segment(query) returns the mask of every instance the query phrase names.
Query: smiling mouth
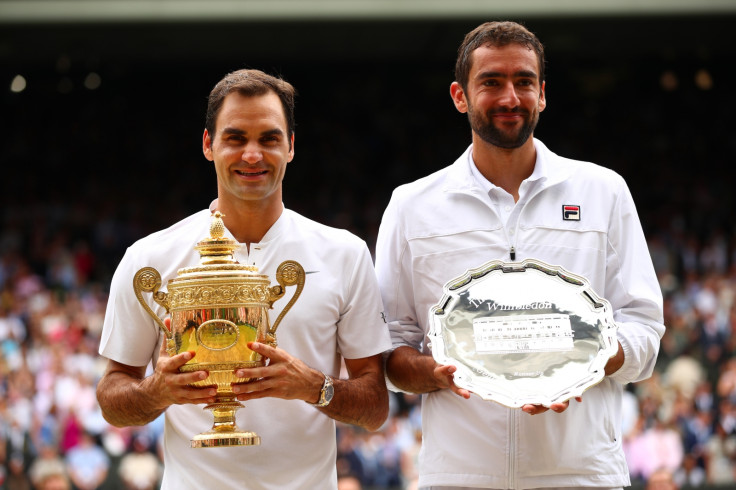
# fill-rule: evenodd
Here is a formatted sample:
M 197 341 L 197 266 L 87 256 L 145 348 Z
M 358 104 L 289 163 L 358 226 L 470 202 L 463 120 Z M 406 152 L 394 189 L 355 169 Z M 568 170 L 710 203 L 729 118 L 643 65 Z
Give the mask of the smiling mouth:
M 264 170 L 250 171 L 235 170 L 235 172 L 239 175 L 241 175 L 247 177 L 254 177 L 266 174 L 268 172 Z
M 527 114 L 522 112 L 512 111 L 508 111 L 510 112 L 495 112 L 491 114 L 492 117 L 511 118 L 516 118 L 520 117 L 523 118 L 527 116 Z

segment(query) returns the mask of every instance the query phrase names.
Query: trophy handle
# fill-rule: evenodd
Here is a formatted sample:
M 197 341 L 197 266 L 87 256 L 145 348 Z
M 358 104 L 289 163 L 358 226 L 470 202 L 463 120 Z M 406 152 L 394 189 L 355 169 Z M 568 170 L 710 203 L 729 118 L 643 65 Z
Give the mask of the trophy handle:
M 162 283 L 161 277 L 158 271 L 151 267 L 144 267 L 137 272 L 133 279 L 133 287 L 137 298 L 145 310 L 155 321 L 165 334 L 170 347 L 173 340 L 173 335 L 171 331 L 157 315 L 152 310 L 142 296 L 142 292 L 152 292 L 154 300 L 169 312 L 168 304 L 166 300 L 166 293 L 158 291 Z
M 276 274 L 276 279 L 280 286 L 274 286 L 271 290 L 271 304 L 284 295 L 286 286 L 296 285 L 296 289 L 291 299 L 277 318 L 268 332 L 267 338 L 267 342 L 275 346 L 276 342 L 275 334 L 278 326 L 285 314 L 289 311 L 300 295 L 303 289 L 305 281 L 305 272 L 302 266 L 297 262 L 292 260 L 288 260 L 281 263 L 277 269 Z

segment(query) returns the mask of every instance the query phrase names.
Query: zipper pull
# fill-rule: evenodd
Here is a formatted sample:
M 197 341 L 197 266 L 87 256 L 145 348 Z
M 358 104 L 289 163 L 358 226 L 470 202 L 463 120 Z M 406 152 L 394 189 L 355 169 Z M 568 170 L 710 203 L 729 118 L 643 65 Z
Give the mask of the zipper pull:
M 513 246 L 511 246 L 510 251 L 510 257 L 511 261 L 515 261 L 516 259 L 516 254 L 515 247 Z

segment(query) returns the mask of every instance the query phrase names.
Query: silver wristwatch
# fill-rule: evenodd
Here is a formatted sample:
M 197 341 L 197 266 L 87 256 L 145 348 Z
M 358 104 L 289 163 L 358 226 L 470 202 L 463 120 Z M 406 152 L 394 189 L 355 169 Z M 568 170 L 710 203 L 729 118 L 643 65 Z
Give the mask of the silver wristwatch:
M 311 404 L 318 407 L 324 407 L 328 405 L 331 401 L 333 397 L 334 393 L 334 388 L 332 379 L 326 373 L 324 381 L 320 394 L 319 402 Z

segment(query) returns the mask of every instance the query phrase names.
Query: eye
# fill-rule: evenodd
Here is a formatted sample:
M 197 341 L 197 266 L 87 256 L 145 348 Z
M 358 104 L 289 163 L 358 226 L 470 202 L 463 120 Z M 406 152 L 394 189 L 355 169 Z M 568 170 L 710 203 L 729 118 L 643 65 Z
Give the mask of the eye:
M 497 80 L 493 79 L 487 79 L 482 82 L 482 85 L 491 87 L 498 86 L 499 84 Z
M 274 135 L 268 135 L 260 138 L 261 143 L 265 145 L 274 145 L 279 143 L 280 142 L 280 138 L 278 136 Z

